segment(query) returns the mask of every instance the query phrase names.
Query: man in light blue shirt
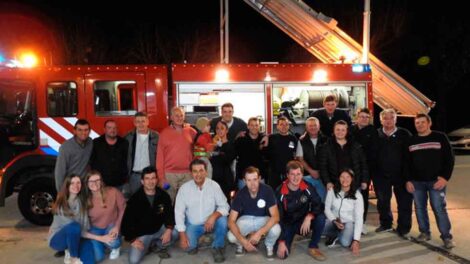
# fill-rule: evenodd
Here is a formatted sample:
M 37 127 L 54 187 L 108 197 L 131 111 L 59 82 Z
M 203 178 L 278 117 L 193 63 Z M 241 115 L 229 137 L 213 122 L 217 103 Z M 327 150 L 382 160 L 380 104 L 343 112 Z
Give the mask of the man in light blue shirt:
M 225 243 L 225 237 L 227 233 L 227 217 L 229 210 L 229 206 L 226 198 L 219 185 L 214 181 L 207 178 L 207 165 L 203 160 L 194 159 L 190 165 L 190 169 L 193 180 L 189 181 L 182 185 L 177 195 L 175 205 L 175 214 L 176 230 L 179 232 L 181 248 L 185 250 L 192 255 L 197 253 L 198 247 L 197 243 L 200 237 L 206 233 L 214 233 L 214 240 L 212 244 L 212 253 L 214 258 L 214 262 L 219 263 L 225 261 L 223 250 Z

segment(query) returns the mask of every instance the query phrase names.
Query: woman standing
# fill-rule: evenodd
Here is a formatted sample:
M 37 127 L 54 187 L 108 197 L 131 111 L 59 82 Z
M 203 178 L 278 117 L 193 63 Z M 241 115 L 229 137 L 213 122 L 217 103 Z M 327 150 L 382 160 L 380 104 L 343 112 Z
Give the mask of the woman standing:
M 65 250 L 65 254 L 64 263 L 69 264 L 83 264 L 79 257 L 79 252 L 80 240 L 83 230 L 87 230 L 89 225 L 86 209 L 80 193 L 82 185 L 80 176 L 76 175 L 72 175 L 65 178 L 52 209 L 54 214 L 53 222 L 50 227 L 48 240 L 49 246 L 55 250 L 60 251 Z
M 216 125 L 216 134 L 213 139 L 215 146 L 210 160 L 213 168 L 213 172 L 212 179 L 218 183 L 228 200 L 230 200 L 230 192 L 235 189 L 234 182 L 234 176 L 231 167 L 232 163 L 235 158 L 235 149 L 233 143 L 230 142 L 227 137 L 228 131 L 229 129 L 227 124 L 223 121 L 219 121 Z
M 87 209 L 91 227 L 85 235 L 88 240 L 83 243 L 91 243 L 93 251 L 94 259 L 97 263 L 105 258 L 105 247 L 111 248 L 111 252 L 109 256 L 111 260 L 119 258 L 120 252 L 121 240 L 120 231 L 121 223 L 125 209 L 126 203 L 123 194 L 117 189 L 113 187 L 106 187 L 99 171 L 93 170 L 87 173 L 85 180 L 87 187 L 85 190 L 86 202 L 86 209 Z M 84 252 L 84 254 L 90 254 L 90 252 Z
M 363 216 L 364 208 L 363 199 L 360 191 L 353 187 L 354 185 L 354 173 L 351 169 L 346 169 L 341 171 L 339 178 L 339 185 L 335 185 L 333 189 L 328 190 L 325 203 L 325 215 L 328 219 L 325 226 L 325 233 L 327 237 L 325 244 L 329 247 L 334 246 L 337 241 L 344 247 L 350 247 L 354 255 L 358 255 L 360 247 L 359 246 L 363 223 Z

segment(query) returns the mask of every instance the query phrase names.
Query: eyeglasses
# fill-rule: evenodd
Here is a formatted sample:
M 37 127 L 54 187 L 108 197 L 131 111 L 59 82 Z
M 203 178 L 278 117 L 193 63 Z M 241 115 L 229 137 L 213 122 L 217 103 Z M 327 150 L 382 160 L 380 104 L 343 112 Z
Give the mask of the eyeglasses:
M 364 118 L 370 118 L 370 116 L 368 115 L 360 115 L 357 117 L 362 118 L 366 119 Z
M 100 184 L 101 183 L 101 179 L 96 180 L 92 181 L 90 180 L 89 179 L 88 184 Z

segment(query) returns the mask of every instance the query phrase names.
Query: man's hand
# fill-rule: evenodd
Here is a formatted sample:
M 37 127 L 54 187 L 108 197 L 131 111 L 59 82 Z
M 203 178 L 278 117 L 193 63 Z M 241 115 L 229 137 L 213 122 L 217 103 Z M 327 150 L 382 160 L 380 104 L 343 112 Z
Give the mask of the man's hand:
M 164 245 L 170 242 L 171 241 L 172 233 L 172 229 L 168 229 L 168 227 L 163 234 L 161 238 L 162 244 Z
M 433 188 L 433 189 L 437 190 L 441 190 L 445 188 L 447 184 L 448 181 L 444 178 L 440 176 L 438 176 L 438 180 L 434 183 Z
M 263 147 L 267 147 L 269 143 L 269 136 L 267 135 L 265 135 L 260 142 L 261 146 Z
M 247 252 L 252 252 L 257 251 L 257 249 L 251 242 L 246 239 L 243 239 L 241 242 L 242 246 L 244 247 Z
M 131 244 L 131 246 L 139 250 L 139 251 L 143 251 L 144 249 L 144 245 L 142 241 L 138 239 L 134 240 Z
M 205 232 L 212 232 L 213 229 L 216 221 L 216 219 L 213 215 L 209 217 L 206 221 L 204 225 L 204 228 Z
M 241 137 L 245 137 L 246 135 L 246 131 L 241 131 L 236 135 L 235 139 L 237 139 Z
M 310 231 L 311 222 L 314 217 L 312 214 L 309 214 L 305 217 L 300 229 L 300 234 L 303 235 L 307 235 Z
M 262 233 L 259 229 L 258 231 L 251 235 L 249 241 L 251 244 L 256 245 L 258 244 L 262 236 Z
M 308 171 L 308 172 L 312 178 L 317 179 L 319 179 L 320 175 L 319 176 L 319 172 L 320 171 L 311 169 L 309 170 Z
M 342 223 L 338 220 L 334 220 L 333 222 L 339 230 L 343 230 L 344 228 L 344 224 Z
M 283 259 L 288 256 L 289 252 L 285 243 L 286 242 L 279 242 L 277 252 L 277 256 L 281 259 Z
M 407 181 L 406 184 L 406 189 L 409 193 L 413 193 L 415 190 L 413 183 L 411 181 Z
M 364 182 L 362 183 L 361 184 L 361 190 L 363 190 L 363 191 L 367 189 L 367 186 L 368 184 Z
M 180 235 L 180 248 L 184 250 L 188 249 L 190 246 L 190 245 L 189 241 L 185 232 L 181 232 L 179 233 Z
M 359 256 L 360 249 L 360 245 L 359 241 L 355 240 L 354 239 L 351 245 L 352 254 L 355 256 Z

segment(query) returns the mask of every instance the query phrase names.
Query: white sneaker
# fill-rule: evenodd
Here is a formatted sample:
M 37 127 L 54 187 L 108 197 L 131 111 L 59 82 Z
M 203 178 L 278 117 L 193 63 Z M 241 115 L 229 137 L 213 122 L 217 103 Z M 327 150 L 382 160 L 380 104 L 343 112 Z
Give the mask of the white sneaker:
M 361 231 L 362 235 L 367 235 L 368 234 L 368 230 L 366 225 L 364 224 L 362 229 L 362 233 Z
M 117 249 L 112 249 L 109 256 L 109 259 L 112 260 L 118 259 L 120 256 L 120 248 L 115 248 Z
M 71 264 L 71 258 L 69 250 L 68 251 L 67 249 L 63 251 L 65 252 L 64 259 L 64 264 Z
M 83 264 L 83 262 L 78 258 L 71 258 L 71 260 L 70 264 Z
M 268 261 L 270 261 L 274 260 L 274 254 L 273 247 L 266 247 L 266 257 Z

